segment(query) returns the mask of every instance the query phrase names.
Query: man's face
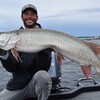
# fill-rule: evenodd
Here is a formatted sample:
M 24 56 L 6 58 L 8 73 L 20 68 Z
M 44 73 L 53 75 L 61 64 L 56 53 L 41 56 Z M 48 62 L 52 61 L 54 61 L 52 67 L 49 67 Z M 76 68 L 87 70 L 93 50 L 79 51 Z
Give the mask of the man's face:
M 36 13 L 31 9 L 27 9 L 22 15 L 22 19 L 24 24 L 26 28 L 34 28 L 38 19 L 38 17 Z

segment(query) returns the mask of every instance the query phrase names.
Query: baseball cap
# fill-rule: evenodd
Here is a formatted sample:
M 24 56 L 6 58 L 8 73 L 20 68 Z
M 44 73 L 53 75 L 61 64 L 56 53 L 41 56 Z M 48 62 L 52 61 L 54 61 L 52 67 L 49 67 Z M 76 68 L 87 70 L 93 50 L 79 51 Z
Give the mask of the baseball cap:
M 37 15 L 37 9 L 34 5 L 30 4 L 25 5 L 22 9 L 22 15 L 26 9 L 33 9 Z

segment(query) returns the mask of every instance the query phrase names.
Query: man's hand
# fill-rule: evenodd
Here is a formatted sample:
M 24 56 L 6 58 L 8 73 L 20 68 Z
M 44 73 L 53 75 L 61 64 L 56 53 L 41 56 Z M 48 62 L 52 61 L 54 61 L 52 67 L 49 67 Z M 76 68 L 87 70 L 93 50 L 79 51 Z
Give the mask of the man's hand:
M 0 56 L 3 56 L 7 54 L 7 51 L 0 49 Z

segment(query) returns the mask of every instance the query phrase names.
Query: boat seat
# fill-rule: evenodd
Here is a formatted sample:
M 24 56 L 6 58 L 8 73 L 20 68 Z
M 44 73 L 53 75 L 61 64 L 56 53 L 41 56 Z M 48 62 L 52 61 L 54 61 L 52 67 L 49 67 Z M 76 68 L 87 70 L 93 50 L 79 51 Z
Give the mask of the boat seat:
M 60 87 L 61 77 L 61 67 L 58 63 L 57 58 L 57 56 L 55 52 L 52 52 L 51 56 L 52 54 L 52 57 L 51 66 L 48 72 L 52 80 L 52 91 L 56 91 L 57 88 Z

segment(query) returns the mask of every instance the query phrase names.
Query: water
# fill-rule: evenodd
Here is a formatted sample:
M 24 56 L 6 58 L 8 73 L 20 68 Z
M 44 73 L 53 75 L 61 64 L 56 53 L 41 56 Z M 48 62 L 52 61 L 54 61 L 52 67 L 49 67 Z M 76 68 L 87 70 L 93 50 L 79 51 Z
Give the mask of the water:
M 0 89 L 1 91 L 4 87 L 5 89 L 5 87 L 7 83 L 7 82 L 11 76 L 11 73 L 8 72 L 3 68 L 1 62 L 0 65 Z
M 61 81 L 61 85 L 65 87 L 73 88 L 77 87 L 77 83 L 78 79 L 82 78 L 83 76 L 84 78 L 83 72 L 82 74 L 81 69 L 79 65 L 79 64 L 76 63 L 76 62 L 68 60 L 67 58 L 65 62 L 64 60 L 61 68 L 61 73 L 62 73 L 61 77 L 62 75 Z M 11 73 L 7 72 L 2 66 L 0 62 L 0 90 L 4 89 L 7 83 L 7 82 L 11 76 Z M 100 78 L 98 74 L 97 75 L 97 71 L 93 68 L 92 69 L 92 77 L 94 78 L 99 82 L 100 82 Z M 100 39 L 98 40 L 92 40 L 92 42 L 99 43 L 100 45 Z M 91 82 L 87 82 L 89 83 L 85 83 L 90 85 L 94 84 Z M 91 42 L 90 40 L 89 42 Z

